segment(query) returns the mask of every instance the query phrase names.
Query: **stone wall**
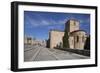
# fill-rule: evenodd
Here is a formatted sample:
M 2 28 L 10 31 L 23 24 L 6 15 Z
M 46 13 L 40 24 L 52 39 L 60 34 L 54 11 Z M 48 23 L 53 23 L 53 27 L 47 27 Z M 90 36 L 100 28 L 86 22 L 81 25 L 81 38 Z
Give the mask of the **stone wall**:
M 59 45 L 64 43 L 63 42 L 62 39 L 63 41 L 64 32 L 56 30 L 51 30 L 49 35 L 51 36 L 49 36 L 50 40 L 50 48 L 53 48 L 59 46 Z
M 80 31 L 73 32 L 70 37 L 72 37 L 72 36 L 74 37 L 69 40 L 70 44 L 70 49 L 73 44 L 74 49 L 80 49 L 80 50 L 84 49 L 84 47 L 86 40 L 87 37 L 86 32 L 79 30 Z M 74 39 L 73 40 L 73 38 L 74 38 Z M 73 42 L 73 43 L 72 44 L 72 42 Z

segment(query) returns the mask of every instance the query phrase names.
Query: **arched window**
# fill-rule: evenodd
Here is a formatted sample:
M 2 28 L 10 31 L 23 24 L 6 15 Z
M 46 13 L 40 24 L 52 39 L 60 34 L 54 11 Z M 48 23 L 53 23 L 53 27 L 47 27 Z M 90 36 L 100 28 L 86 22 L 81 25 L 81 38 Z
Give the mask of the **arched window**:
M 76 22 L 74 20 L 74 26 L 76 26 Z
M 83 35 L 82 38 L 82 42 L 84 42 L 85 37 Z
M 79 37 L 78 35 L 76 40 L 77 40 L 78 43 L 79 41 Z

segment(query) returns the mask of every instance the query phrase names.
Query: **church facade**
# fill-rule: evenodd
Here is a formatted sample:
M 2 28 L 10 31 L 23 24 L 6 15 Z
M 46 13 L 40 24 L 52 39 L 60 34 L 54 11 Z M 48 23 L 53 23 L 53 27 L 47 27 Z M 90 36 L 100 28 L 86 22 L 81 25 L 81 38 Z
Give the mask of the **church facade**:
M 64 31 L 56 30 L 51 30 L 49 33 L 49 40 L 50 44 L 49 42 L 50 47 L 49 45 L 50 48 L 61 47 L 63 48 L 64 46 L 64 48 L 77 49 L 83 50 L 84 48 L 85 43 L 87 38 L 87 35 L 85 31 L 84 30 L 80 30 L 79 25 L 80 25 L 79 21 L 74 19 L 72 19 L 68 20 L 65 24 L 65 30 Z

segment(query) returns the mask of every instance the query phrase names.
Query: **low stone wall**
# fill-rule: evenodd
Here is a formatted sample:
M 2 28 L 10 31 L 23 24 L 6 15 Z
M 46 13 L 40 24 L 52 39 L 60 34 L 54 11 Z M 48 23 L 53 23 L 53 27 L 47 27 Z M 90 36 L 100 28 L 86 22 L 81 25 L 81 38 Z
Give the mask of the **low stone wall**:
M 75 53 L 86 56 L 90 56 L 90 50 L 82 50 L 76 49 L 72 49 L 60 48 L 55 48 L 58 49 L 71 52 Z

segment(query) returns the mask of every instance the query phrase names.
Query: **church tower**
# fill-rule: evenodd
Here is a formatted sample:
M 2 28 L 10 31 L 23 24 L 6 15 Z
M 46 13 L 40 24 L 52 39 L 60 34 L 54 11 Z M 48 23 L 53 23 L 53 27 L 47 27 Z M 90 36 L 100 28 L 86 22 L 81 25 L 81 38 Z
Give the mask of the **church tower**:
M 75 45 L 70 45 L 71 43 L 70 42 L 73 42 L 74 38 L 72 37 L 68 37 L 71 35 L 69 34 L 75 31 L 79 30 L 79 21 L 72 19 L 68 20 L 65 24 L 65 33 L 63 39 L 63 47 L 66 48 L 73 48 L 74 46 Z M 71 40 L 72 40 L 73 41 L 71 41 Z
M 75 20 L 76 19 L 72 19 L 68 20 L 65 24 L 65 32 L 68 32 L 68 34 L 74 31 L 79 30 L 79 21 Z

